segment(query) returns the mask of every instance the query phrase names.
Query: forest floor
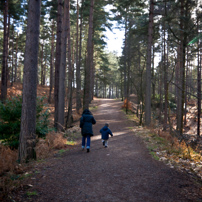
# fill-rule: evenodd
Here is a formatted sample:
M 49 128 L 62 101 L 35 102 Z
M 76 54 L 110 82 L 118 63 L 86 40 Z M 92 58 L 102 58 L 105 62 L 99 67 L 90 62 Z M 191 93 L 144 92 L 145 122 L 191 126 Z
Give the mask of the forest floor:
M 96 106 L 92 111 L 97 123 L 93 128 L 94 132 L 94 136 L 92 139 L 90 152 L 82 151 L 81 146 L 81 135 L 76 145 L 57 153 L 53 156 L 45 159 L 42 161 L 35 163 L 29 172 L 29 176 L 24 179 L 22 184 L 19 189 L 9 194 L 9 198 L 5 201 L 13 201 L 24 202 L 28 201 L 39 202 L 48 202 L 52 201 L 57 202 L 121 202 L 125 201 L 130 202 L 169 202 L 188 201 L 193 202 L 202 201 L 202 185 L 200 181 L 192 177 L 188 173 L 168 165 L 161 161 L 158 161 L 153 158 L 141 136 L 137 135 L 140 129 L 143 137 L 147 130 L 142 129 L 138 126 L 134 126 L 134 122 L 130 121 L 121 109 L 123 103 L 119 100 L 103 99 L 95 99 Z M 110 137 L 108 148 L 104 148 L 101 141 L 99 131 L 107 121 L 115 137 Z

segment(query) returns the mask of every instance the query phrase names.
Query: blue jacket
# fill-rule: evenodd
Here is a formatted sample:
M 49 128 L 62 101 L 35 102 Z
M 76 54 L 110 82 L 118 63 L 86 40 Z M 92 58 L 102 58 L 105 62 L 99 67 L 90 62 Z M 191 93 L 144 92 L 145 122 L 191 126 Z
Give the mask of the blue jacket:
M 100 130 L 101 136 L 102 134 L 102 139 L 107 140 L 109 139 L 109 133 L 112 137 L 113 135 L 110 129 L 106 126 L 105 126 Z
M 96 121 L 91 113 L 88 109 L 85 109 L 83 113 L 81 118 L 80 119 L 80 125 L 82 136 L 84 136 L 88 135 L 93 136 L 93 133 L 92 124 L 95 124 L 96 122 Z

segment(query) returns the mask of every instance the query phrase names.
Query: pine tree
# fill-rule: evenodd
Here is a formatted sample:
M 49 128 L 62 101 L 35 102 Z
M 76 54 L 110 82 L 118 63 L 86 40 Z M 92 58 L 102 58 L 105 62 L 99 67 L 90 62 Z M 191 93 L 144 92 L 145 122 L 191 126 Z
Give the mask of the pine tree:
M 58 107 L 59 99 L 58 95 L 59 93 L 59 77 L 61 58 L 61 43 L 62 25 L 62 13 L 63 9 L 62 4 L 62 0 L 58 0 L 57 15 L 57 34 L 56 51 L 55 69 L 55 78 L 54 95 L 55 110 L 54 119 L 54 123 L 56 130 L 58 127 L 58 117 L 59 105 Z
M 34 158 L 36 158 L 35 148 L 36 142 L 36 136 L 35 132 L 36 128 L 36 102 L 37 80 L 37 68 L 38 58 L 39 36 L 39 26 L 40 16 L 41 0 L 37 1 L 30 1 L 28 7 L 28 18 L 26 39 L 25 56 L 24 66 L 23 89 L 23 102 L 22 106 L 21 125 L 20 139 L 19 154 L 19 161 L 24 162 Z

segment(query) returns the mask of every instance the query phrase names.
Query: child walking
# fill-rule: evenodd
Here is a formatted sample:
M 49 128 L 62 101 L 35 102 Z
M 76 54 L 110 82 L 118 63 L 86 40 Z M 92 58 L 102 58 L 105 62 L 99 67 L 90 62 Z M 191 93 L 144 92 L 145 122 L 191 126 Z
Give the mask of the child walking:
M 100 132 L 102 136 L 103 147 L 104 145 L 106 149 L 108 145 L 109 133 L 112 137 L 113 135 L 111 131 L 108 127 L 109 127 L 109 125 L 107 122 L 104 127 L 100 130 Z

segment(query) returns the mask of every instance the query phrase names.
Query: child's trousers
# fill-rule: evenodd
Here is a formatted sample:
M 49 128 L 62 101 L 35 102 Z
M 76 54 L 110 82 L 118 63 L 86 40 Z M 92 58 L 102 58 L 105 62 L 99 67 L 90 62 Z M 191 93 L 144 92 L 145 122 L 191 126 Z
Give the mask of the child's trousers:
M 108 145 L 108 140 L 106 140 L 102 139 L 103 144 L 106 148 Z
M 90 149 L 90 146 L 91 136 L 89 135 L 85 136 L 82 136 L 82 148 L 85 148 L 85 144 L 87 149 Z M 87 140 L 87 145 L 86 142 L 86 138 Z

